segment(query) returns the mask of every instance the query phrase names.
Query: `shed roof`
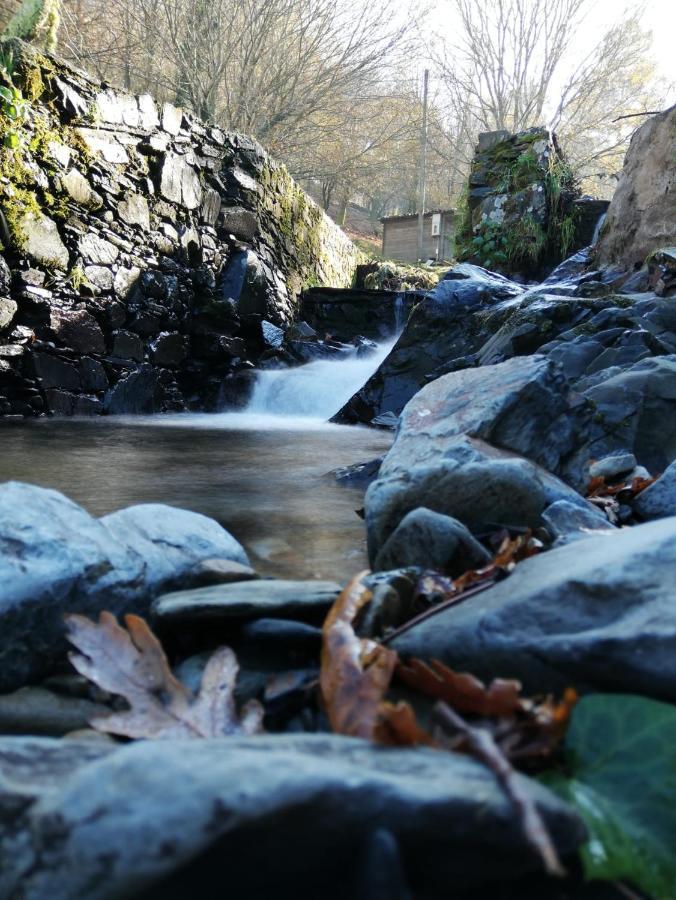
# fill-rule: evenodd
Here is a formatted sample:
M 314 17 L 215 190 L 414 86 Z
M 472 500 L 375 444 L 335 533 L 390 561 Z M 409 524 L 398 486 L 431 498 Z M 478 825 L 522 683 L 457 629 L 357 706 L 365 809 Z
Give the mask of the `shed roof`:
M 398 221 L 418 219 L 418 212 L 409 214 L 381 217 L 380 222 L 384 224 L 389 222 Z M 440 214 L 444 215 L 449 214 L 455 214 L 455 209 L 452 209 L 437 209 L 424 211 L 424 217 Z

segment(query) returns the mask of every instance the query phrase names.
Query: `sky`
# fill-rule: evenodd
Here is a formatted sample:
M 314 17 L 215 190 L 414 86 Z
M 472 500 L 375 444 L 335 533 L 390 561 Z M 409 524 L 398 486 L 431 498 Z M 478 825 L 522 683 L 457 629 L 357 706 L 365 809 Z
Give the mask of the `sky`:
M 643 8 L 643 24 L 646 29 L 653 32 L 653 55 L 661 73 L 668 81 L 676 83 L 676 53 L 674 49 L 674 38 L 676 34 L 676 0 L 644 0 L 640 4 Z M 622 18 L 627 7 L 635 7 L 637 3 L 629 3 L 622 0 L 596 0 L 585 18 L 586 26 L 581 33 L 581 40 L 577 41 L 574 48 L 581 57 L 591 50 L 604 32 L 613 24 Z M 452 28 L 453 18 L 448 0 L 434 0 L 432 19 L 436 31 Z M 409 0 L 400 0 L 407 7 Z M 483 1 L 490 4 L 490 0 Z
M 654 56 L 662 74 L 670 81 L 676 82 L 676 53 L 674 53 L 674 38 L 676 34 L 676 0 L 644 0 L 643 6 L 645 7 L 643 18 L 645 28 L 652 31 Z M 598 0 L 588 19 L 589 31 L 596 31 L 597 35 L 606 27 L 621 18 L 625 6 L 617 0 Z

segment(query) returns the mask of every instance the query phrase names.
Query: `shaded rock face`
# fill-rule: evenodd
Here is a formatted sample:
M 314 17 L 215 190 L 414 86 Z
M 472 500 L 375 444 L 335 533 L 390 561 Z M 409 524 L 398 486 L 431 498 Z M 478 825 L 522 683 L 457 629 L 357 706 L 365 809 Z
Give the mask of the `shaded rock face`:
M 421 291 L 391 291 L 359 289 L 335 291 L 330 288 L 314 288 L 301 295 L 301 318 L 308 323 L 322 336 L 328 334 L 339 341 L 351 341 L 356 334 L 378 341 L 385 339 L 402 330 L 414 306 L 425 297 Z
M 0 267 L 0 414 L 147 412 L 214 407 L 223 380 L 249 368 L 266 350 L 260 335 L 260 319 L 287 326 L 297 314 L 300 292 L 309 285 L 349 286 L 359 255 L 350 241 L 255 141 L 207 125 L 167 103 L 161 110 L 148 95 L 136 97 L 102 87 L 68 66 L 15 42 L 12 47 L 17 65 L 15 80 L 30 101 L 19 149 L 0 148 L 13 178 L 0 183 L 4 254 Z M 102 376 L 95 383 L 79 374 L 80 364 L 100 366 Z M 54 359 L 47 382 L 34 361 L 37 355 Z
M 526 690 L 558 691 L 570 684 L 596 689 L 642 693 L 672 702 L 676 701 L 676 605 L 673 586 L 676 582 L 676 518 L 670 518 L 576 541 L 520 563 L 508 579 L 474 598 L 470 602 L 444 611 L 428 623 L 421 623 L 393 643 L 399 652 L 425 658 L 434 658 L 487 679 L 508 674 L 523 681 Z
M 593 403 L 599 441 L 605 432 L 610 434 L 609 443 L 594 448 L 597 459 L 615 449 L 636 451 L 641 464 L 660 472 L 676 455 L 674 440 L 673 356 L 676 352 L 676 316 L 671 298 L 652 294 L 615 294 L 599 281 L 599 272 L 585 272 L 563 281 L 551 282 L 529 289 L 464 263 L 450 271 L 439 287 L 415 307 L 396 345 L 375 373 L 336 416 L 336 421 L 368 423 L 385 414 L 399 415 L 408 401 L 429 382 L 443 375 L 539 353 L 560 364 L 573 390 Z M 620 429 L 626 429 L 626 442 L 615 441 Z
M 593 432 L 590 406 L 570 396 L 568 384 L 559 367 L 538 355 L 477 369 L 469 369 L 441 377 L 422 389 L 404 409 L 395 441 L 382 464 L 377 478 L 370 486 L 364 499 L 370 559 L 374 560 L 404 517 L 419 506 L 453 517 L 475 529 L 493 525 L 537 527 L 546 506 L 560 499 L 585 504 L 577 494 L 549 472 L 567 473 L 572 480 L 584 481 L 585 473 L 579 461 L 581 444 L 586 447 Z
M 154 897 L 217 896 L 213 886 L 222 884 L 227 860 L 227 894 L 234 898 L 284 896 L 304 898 L 387 897 L 441 900 L 450 883 L 463 892 L 539 871 L 539 862 L 519 828 L 515 828 L 509 800 L 489 769 L 463 755 L 419 749 L 389 750 L 339 736 L 315 735 L 191 741 L 146 741 L 119 749 L 82 742 L 13 738 L 0 741 L 0 895 L 10 897 L 18 891 L 37 900 L 52 897 L 56 884 L 62 897 Z M 573 812 L 544 787 L 518 774 L 519 787 L 536 805 L 561 856 L 572 853 L 584 838 L 584 828 Z
M 676 245 L 676 105 L 659 115 L 650 117 L 633 135 L 621 175 L 602 230 L 596 254 L 597 264 L 604 266 L 613 266 L 625 271 L 633 271 L 642 267 L 650 255 L 664 246 Z
M 65 653 L 63 613 L 78 612 L 96 617 L 102 607 L 114 613 L 127 612 L 147 613 L 151 600 L 159 592 L 190 581 L 191 572 L 204 560 L 219 558 L 247 564 L 246 553 L 236 540 L 216 522 L 202 515 L 157 504 L 134 506 L 97 520 L 58 492 L 11 481 L 0 486 L 0 633 L 0 691 L 12 690 L 48 671 Z

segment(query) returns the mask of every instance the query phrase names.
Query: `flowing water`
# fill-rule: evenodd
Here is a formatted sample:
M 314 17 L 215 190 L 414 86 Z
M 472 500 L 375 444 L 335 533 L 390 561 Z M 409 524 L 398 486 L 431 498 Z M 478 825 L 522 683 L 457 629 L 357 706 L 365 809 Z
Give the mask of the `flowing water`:
M 335 468 L 381 456 L 392 442 L 389 432 L 327 424 L 328 420 L 368 378 L 389 351 L 391 342 L 369 357 L 339 361 L 318 361 L 295 369 L 261 372 L 249 409 L 242 412 L 76 420 L 56 419 L 0 424 L 0 481 L 16 479 L 58 489 L 97 516 L 135 503 L 160 502 L 201 512 L 218 520 L 244 544 L 255 567 L 263 573 L 289 577 L 326 577 L 341 581 L 366 565 L 365 530 L 356 510 L 363 504 L 363 491 L 339 486 L 330 472 Z

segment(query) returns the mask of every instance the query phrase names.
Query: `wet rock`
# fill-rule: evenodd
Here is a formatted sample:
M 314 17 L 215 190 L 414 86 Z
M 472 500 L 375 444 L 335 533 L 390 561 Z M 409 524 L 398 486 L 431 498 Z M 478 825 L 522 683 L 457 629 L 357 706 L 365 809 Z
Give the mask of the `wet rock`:
M 232 234 L 237 238 L 247 242 L 251 242 L 259 231 L 259 225 L 256 216 L 249 210 L 239 207 L 229 207 L 221 210 L 220 220 L 219 225 L 223 230 Z
M 378 475 L 384 456 L 369 461 L 335 469 L 331 474 L 340 485 L 350 487 L 366 488 Z
M 251 567 L 235 560 L 215 558 L 200 561 L 190 573 L 190 581 L 197 587 L 204 587 L 217 584 L 225 584 L 256 579 L 259 577 Z
M 511 878 L 538 871 L 539 863 L 514 821 L 510 802 L 488 769 L 468 757 L 422 749 L 382 749 L 359 740 L 325 735 L 142 742 L 119 748 L 87 741 L 11 738 L 0 740 L 0 805 L 9 812 L 0 831 L 0 892 L 9 897 L 16 886 L 35 899 L 49 896 L 56 883 L 65 897 L 87 896 L 93 900 L 140 891 L 146 896 L 181 896 L 223 880 L 223 859 L 228 859 L 228 892 L 234 899 L 292 895 L 300 900 L 374 896 L 373 887 L 380 875 L 355 860 L 373 859 L 374 834 L 388 834 L 388 869 L 399 872 L 413 895 L 424 900 L 439 900 L 442 885 L 453 884 L 464 890 L 504 883 Z M 572 811 L 544 787 L 518 774 L 519 787 L 535 802 L 561 856 L 569 855 L 584 839 L 585 829 Z M 53 839 L 55 821 L 59 827 L 59 841 Z
M 375 559 L 380 548 L 407 513 L 421 506 L 454 517 L 470 527 L 489 524 L 537 526 L 544 506 L 564 497 L 580 502 L 579 495 L 545 471 L 556 470 L 583 431 L 583 423 L 569 406 L 569 388 L 561 371 L 543 357 L 535 356 L 477 369 L 465 370 L 439 378 L 420 391 L 404 409 L 395 441 L 383 463 L 377 480 L 368 489 L 365 502 L 370 559 Z
M 141 366 L 138 370 L 121 379 L 106 395 L 104 403 L 106 412 L 112 415 L 133 414 L 149 414 L 161 412 L 164 408 L 166 398 L 164 386 L 160 381 L 158 371 L 149 366 Z
M 608 456 L 594 462 L 589 467 L 589 474 L 591 478 L 600 477 L 611 478 L 631 472 L 636 468 L 637 462 L 635 456 L 631 453 L 621 453 Z
M 662 471 L 676 456 L 676 355 L 667 355 L 643 360 L 626 368 L 614 367 L 579 382 L 577 386 L 583 396 L 594 404 L 596 418 L 604 435 L 594 446 L 595 456 L 621 449 L 627 449 L 634 453 L 638 461 L 652 471 Z
M 472 312 L 519 295 L 524 289 L 506 279 L 474 266 L 464 264 L 454 267 L 432 292 L 412 310 L 403 332 L 389 355 L 366 384 L 335 417 L 337 422 L 368 422 L 375 416 L 387 412 L 399 414 L 407 402 L 427 383 L 429 374 L 448 361 L 466 354 L 477 342 Z
M 284 340 L 284 330 L 265 320 L 263 320 L 261 324 L 264 342 L 270 347 L 275 349 L 279 349 L 282 347 Z
M 180 365 L 186 357 L 188 350 L 186 338 L 175 331 L 174 333 L 163 333 L 152 343 L 152 359 L 154 364 L 159 366 L 176 367 Z
M 671 296 L 676 290 L 676 246 L 671 247 L 664 247 L 652 253 L 648 259 L 647 265 L 649 281 L 658 296 Z M 625 281 L 624 290 L 627 286 Z
M 140 504 L 123 509 L 103 517 L 100 522 L 114 538 L 131 546 L 143 557 L 146 568 L 146 583 L 153 588 L 160 585 L 170 585 L 172 581 L 179 582 L 192 576 L 196 564 L 205 559 L 211 559 L 218 550 L 222 559 L 248 566 L 248 558 L 240 544 L 214 520 L 200 514 L 159 504 Z
M 612 531 L 616 529 L 601 511 L 589 504 L 585 506 L 573 503 L 568 500 L 558 500 L 546 508 L 542 514 L 542 519 L 547 529 L 557 544 L 567 543 L 571 540 L 587 537 L 590 533 L 602 531 Z
M 470 569 L 479 568 L 490 561 L 490 555 L 460 521 L 424 508 L 418 508 L 405 516 L 378 552 L 374 565 L 374 570 L 389 570 L 414 566 L 440 571 L 455 577 Z
M 183 627 L 185 622 L 243 620 L 268 617 L 290 618 L 310 621 L 322 619 L 340 592 L 340 584 L 324 581 L 289 581 L 263 579 L 176 592 L 157 598 L 152 607 L 154 617 L 162 626 Z
M 136 225 L 145 231 L 149 230 L 150 224 L 148 202 L 144 196 L 133 192 L 128 192 L 118 205 L 117 212 L 121 219 L 129 225 Z
M 62 310 L 57 308 L 50 311 L 50 326 L 60 343 L 82 353 L 103 353 L 105 349 L 105 341 L 103 333 L 95 318 L 84 309 L 72 310 Z
M 95 398 L 71 393 L 57 389 L 45 390 L 46 409 L 54 415 L 63 416 L 87 416 L 102 415 L 104 406 Z
M 110 708 L 83 698 L 65 697 L 41 687 L 25 687 L 11 694 L 0 695 L 0 734 L 44 735 L 57 737 L 78 729 L 86 728 L 92 718 L 109 713 Z
M 113 331 L 113 337 L 112 356 L 120 359 L 131 360 L 142 362 L 144 358 L 144 347 L 143 340 L 137 335 L 131 332 L 124 330 Z
M 80 239 L 78 246 L 79 252 L 87 263 L 97 265 L 110 265 L 115 262 L 119 254 L 119 250 L 115 245 L 93 233 L 88 233 Z
M 113 273 L 108 267 L 91 265 L 85 267 L 84 273 L 88 282 L 95 287 L 103 291 L 110 291 L 113 287 Z
M 240 633 L 243 640 L 290 650 L 301 650 L 318 655 L 321 649 L 322 637 L 321 628 L 304 623 L 292 620 L 269 618 L 261 618 L 245 624 Z
M 676 461 L 668 466 L 662 475 L 650 486 L 639 494 L 633 502 L 633 508 L 643 520 L 660 519 L 676 515 Z
M 31 358 L 35 373 L 43 389 L 58 388 L 79 391 L 82 385 L 78 369 L 71 363 L 50 354 L 33 352 Z
M 394 641 L 393 645 L 399 652 L 428 659 L 436 658 L 461 671 L 470 671 L 482 678 L 513 677 L 523 680 L 526 691 L 559 691 L 568 686 L 639 693 L 673 702 L 676 698 L 676 609 L 672 589 L 676 576 L 676 517 L 575 541 L 520 563 L 508 579 L 483 593 L 424 622 Z
M 131 612 L 145 613 L 154 594 L 161 590 L 189 582 L 189 575 L 200 560 L 217 557 L 230 558 L 245 565 L 248 561 L 242 547 L 216 522 L 198 514 L 161 505 L 135 506 L 98 520 L 56 491 L 10 481 L 0 486 L 0 608 L 0 630 L 4 637 L 0 650 L 0 690 L 12 690 L 45 672 L 66 654 L 62 616 L 66 612 L 81 612 L 95 617 L 103 607 L 115 613 Z
M 26 252 L 35 263 L 50 268 L 66 270 L 69 264 L 69 253 L 60 236 L 56 223 L 42 213 L 34 212 L 27 212 L 20 224 L 23 246 Z

